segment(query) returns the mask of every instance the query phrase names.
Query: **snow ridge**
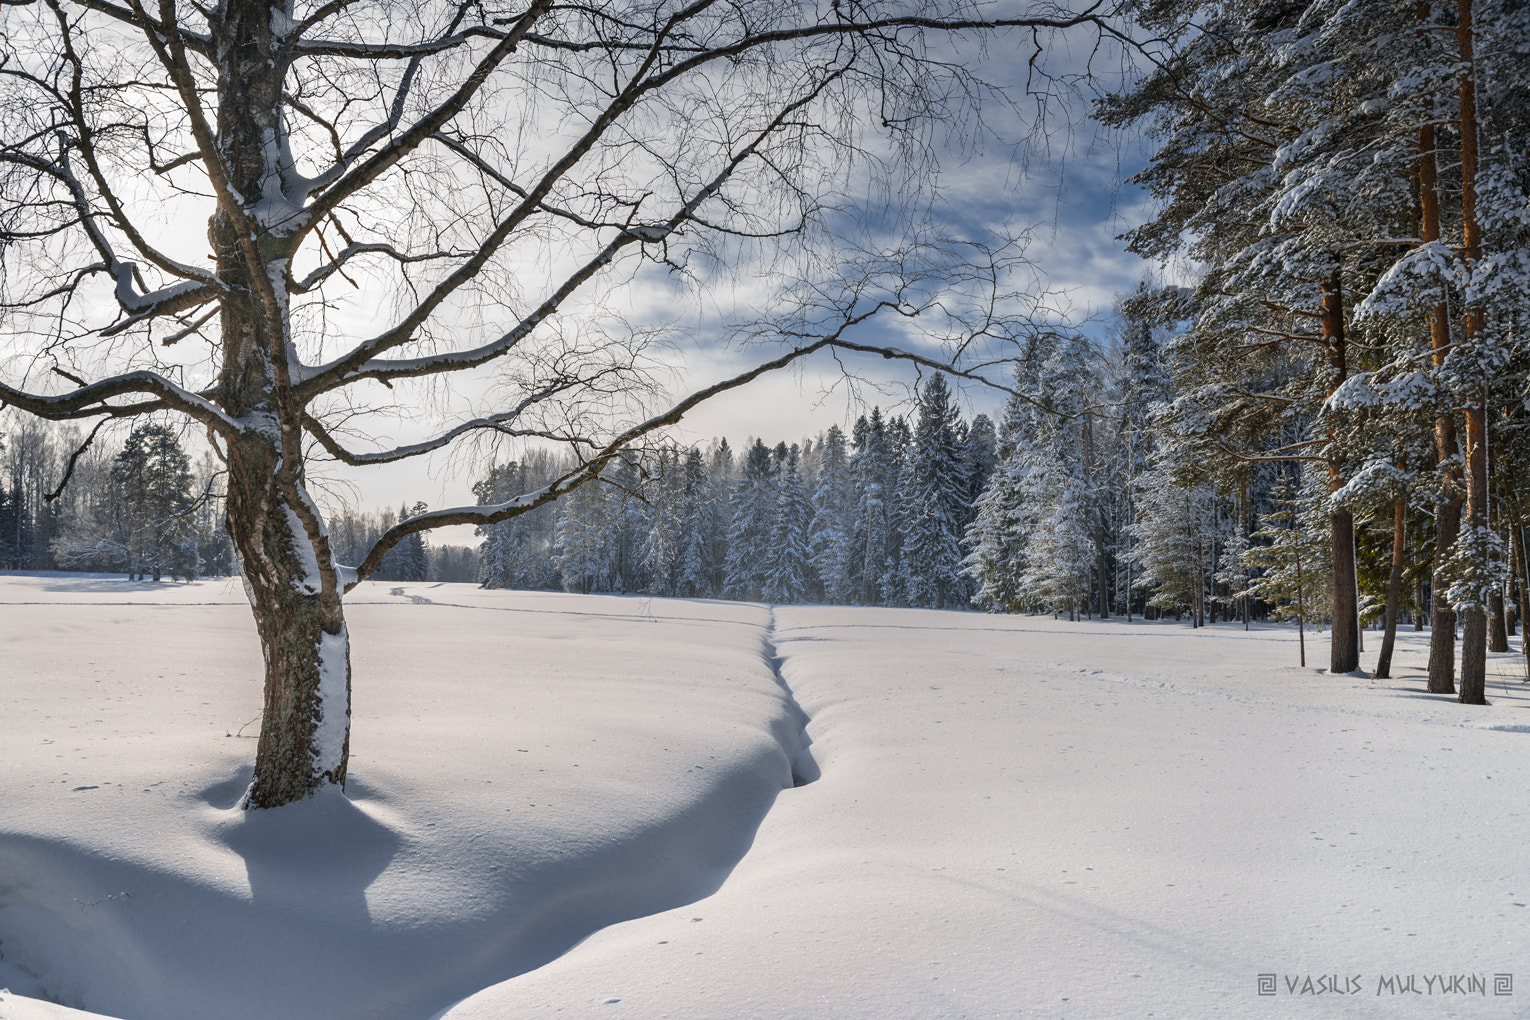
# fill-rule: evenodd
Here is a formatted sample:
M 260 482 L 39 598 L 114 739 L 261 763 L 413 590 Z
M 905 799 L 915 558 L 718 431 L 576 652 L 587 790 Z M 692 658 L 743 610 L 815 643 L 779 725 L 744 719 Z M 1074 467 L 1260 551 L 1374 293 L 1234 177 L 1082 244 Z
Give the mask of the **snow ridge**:
M 811 718 L 800 705 L 783 673 L 782 667 L 785 660 L 779 653 L 775 643 L 776 623 L 776 611 L 774 606 L 769 606 L 770 617 L 762 635 L 762 657 L 785 696 L 787 711 L 796 726 L 795 733 L 776 732 L 775 736 L 789 756 L 794 788 L 805 786 L 821 777 L 821 771 L 810 750 L 812 740 L 807 731 Z

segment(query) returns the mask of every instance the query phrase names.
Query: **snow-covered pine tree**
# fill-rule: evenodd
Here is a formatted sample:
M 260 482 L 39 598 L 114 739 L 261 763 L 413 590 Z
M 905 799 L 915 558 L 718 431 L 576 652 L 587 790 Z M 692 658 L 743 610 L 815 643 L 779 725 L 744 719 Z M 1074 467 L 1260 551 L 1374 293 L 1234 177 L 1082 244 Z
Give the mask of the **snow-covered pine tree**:
M 963 539 L 969 551 L 963 562 L 963 569 L 974 581 L 973 604 L 992 612 L 1019 612 L 1031 607 L 1023 580 L 1026 569 L 1025 551 L 1034 526 L 1027 494 L 1032 461 L 1027 452 L 1037 440 L 1043 416 L 1040 368 L 1045 356 L 1037 338 L 1032 338 L 1017 360 L 1011 395 L 1007 400 L 996 439 L 996 464 L 975 506 L 974 517 Z
M 598 480 L 580 488 L 557 502 L 558 512 L 552 547 L 552 561 L 558 572 L 563 590 L 582 594 L 616 590 L 621 581 L 617 535 L 621 525 L 622 506 L 605 481 Z
M 1215 577 L 1221 544 L 1229 535 L 1232 523 L 1214 484 L 1209 483 L 1194 459 L 1194 448 L 1167 443 L 1156 451 L 1148 470 L 1136 479 L 1134 502 L 1137 509 L 1131 557 L 1139 573 L 1135 586 L 1148 593 L 1147 605 L 1161 612 L 1189 613 L 1194 626 L 1205 624 L 1209 600 L 1215 593 Z
M 888 457 L 885 484 L 888 537 L 883 568 L 876 580 L 881 604 L 905 605 L 905 574 L 902 567 L 903 540 L 907 527 L 906 511 L 911 465 L 912 432 L 905 418 L 899 414 L 887 420 L 885 430 Z
M 771 450 L 757 437 L 750 446 L 732 493 L 727 541 L 725 593 L 729 598 L 752 601 L 760 600 L 767 581 L 768 545 L 771 537 L 776 495 L 776 467 Z
M 1117 337 L 1111 393 L 1116 411 L 1114 419 L 1114 447 L 1117 452 L 1116 479 L 1117 534 L 1116 545 L 1118 612 L 1132 616 L 1135 594 L 1132 526 L 1137 520 L 1135 500 L 1137 480 L 1147 472 L 1157 447 L 1157 430 L 1152 420 L 1173 398 L 1171 370 L 1159 335 L 1169 323 L 1182 318 L 1182 293 L 1179 288 L 1153 287 L 1142 281 L 1133 293 L 1117 303 Z
M 374 575 L 377 580 L 386 581 L 419 582 L 427 579 L 428 559 L 423 536 L 416 532 L 410 535 L 389 550 Z M 379 530 L 385 530 L 396 522 L 406 520 L 427 510 L 426 504 L 418 501 L 412 509 L 407 503 L 400 506 L 397 517 L 388 514 L 388 522 Z
M 1090 591 L 1093 545 L 1088 528 L 1089 511 L 1087 494 L 1074 465 L 1041 459 L 1033 459 L 1022 489 L 1023 504 L 1031 516 L 1024 548 L 1024 570 L 1018 581 L 1026 607 L 1067 613 L 1070 620 L 1082 617 Z
M 1106 119 L 1121 124 L 1148 118 L 1161 143 L 1148 170 L 1139 176 L 1162 200 L 1158 217 L 1132 233 L 1132 249 L 1157 258 L 1183 250 L 1206 266 L 1191 329 L 1176 342 L 1175 357 L 1182 370 L 1178 430 L 1181 441 L 1199 445 L 1198 458 L 1231 477 L 1240 463 L 1289 455 L 1305 456 L 1329 443 L 1317 418 L 1322 399 L 1343 384 L 1351 365 L 1344 298 L 1354 236 L 1376 240 L 1375 205 L 1356 200 L 1371 183 L 1359 184 L 1358 158 L 1344 145 L 1352 135 L 1364 146 L 1375 134 L 1375 110 L 1352 95 L 1302 89 L 1324 77 L 1305 70 L 1307 30 L 1301 8 L 1271 0 L 1254 4 L 1186 3 L 1156 7 L 1166 31 L 1183 39 L 1172 58 L 1128 92 L 1101 107 Z M 1331 666 L 1338 673 L 1358 668 L 1358 595 L 1355 587 L 1353 519 L 1345 508 L 1333 507 L 1331 526 L 1334 597 Z M 1312 429 L 1287 448 L 1272 448 L 1267 441 L 1293 423 Z M 1342 485 L 1344 464 L 1336 457 L 1329 460 L 1331 488 Z
M 1026 548 L 1026 572 L 1021 582 L 1047 607 L 1068 609 L 1070 616 L 1088 611 L 1091 591 L 1103 594 L 1104 586 L 1090 583 L 1097 574 L 1104 581 L 1103 526 L 1098 485 L 1095 443 L 1096 410 L 1105 389 L 1100 354 L 1086 338 L 1077 334 L 1057 337 L 1040 370 L 1037 392 L 1055 413 L 1034 416 L 1030 441 L 1017 446 L 1018 455 L 1029 460 L 1031 469 L 1022 492 L 1030 515 L 1036 523 Z
M 711 590 L 717 597 L 725 593 L 728 550 L 728 533 L 731 522 L 731 497 L 736 478 L 736 472 L 732 448 L 725 437 L 717 442 L 707 456 L 706 497 L 711 506 L 708 539 L 712 567 Z
M 965 483 L 964 497 L 968 510 L 963 531 L 976 518 L 976 502 L 986 487 L 989 479 L 998 463 L 998 439 L 993 422 L 986 413 L 978 413 L 968 427 L 962 453 L 962 466 Z
M 1273 607 L 1271 615 L 1274 619 L 1297 619 L 1300 627 L 1328 622 L 1332 601 L 1328 588 L 1333 579 L 1327 561 L 1332 552 L 1326 525 L 1328 496 L 1325 473 L 1310 467 L 1304 470 L 1289 472 L 1288 480 L 1276 486 L 1271 492 L 1271 509 L 1259 517 L 1259 527 L 1254 533 L 1255 542 L 1245 555 L 1250 565 L 1260 571 L 1251 582 L 1247 593 Z M 1305 640 L 1303 636 L 1303 662 L 1305 666 Z
M 825 601 L 846 605 L 855 599 L 854 556 L 851 468 L 844 432 L 836 425 L 830 427 L 819 446 L 817 481 L 812 498 L 813 517 L 809 530 L 809 549 L 813 568 L 821 584 Z
M 116 489 L 116 514 L 108 534 L 123 546 L 130 578 L 150 577 L 157 582 L 165 573 L 195 577 L 196 565 L 186 563 L 193 534 L 191 514 L 194 502 L 189 460 L 173 431 L 162 425 L 146 423 L 135 426 L 112 466 L 111 479 Z
M 480 560 L 480 581 L 485 587 L 531 590 L 542 590 L 559 587 L 559 578 L 552 551 L 559 514 L 551 504 L 499 523 L 478 528 L 476 533 L 483 537 Z M 559 462 L 547 451 L 530 451 L 521 460 L 494 466 L 486 477 L 474 485 L 474 492 L 480 504 L 502 504 L 538 489 L 560 474 Z
M 683 521 L 685 513 L 686 479 L 680 464 L 678 451 L 671 447 L 664 447 L 654 457 L 654 469 L 644 489 L 647 499 L 641 530 L 641 565 L 648 579 L 648 591 L 659 596 L 674 596 L 677 592 L 684 540 Z
M 146 422 L 133 429 L 103 480 L 108 490 L 63 524 L 63 532 L 52 543 L 52 554 L 63 566 L 86 567 L 116 566 L 132 578 L 197 577 L 196 502 L 191 484 L 191 462 L 171 428 Z M 25 550 L 43 528 L 46 515 L 28 514 L 24 500 L 11 500 L 12 548 Z M 33 453 L 41 454 L 50 445 L 49 436 L 39 431 L 29 438 Z M 12 483 L 12 495 L 22 487 Z M 25 476 L 17 470 L 12 479 Z
M 901 571 L 903 596 L 908 605 L 936 608 L 966 604 L 966 581 L 961 571 L 961 539 L 969 509 L 966 501 L 967 479 L 963 462 L 964 444 L 958 430 L 959 416 L 945 377 L 937 372 L 923 387 L 917 421 L 904 460 L 899 499 L 903 509 Z
M 685 597 L 712 598 L 716 593 L 713 587 L 714 564 L 712 560 L 717 523 L 716 507 L 711 497 L 703 457 L 699 449 L 693 447 L 686 454 L 683 472 L 683 485 L 680 502 L 680 549 L 675 593 Z
M 804 601 L 809 588 L 808 528 L 811 509 L 806 490 L 801 477 L 799 447 L 794 443 L 776 469 L 775 497 L 768 544 L 765 550 L 765 569 L 761 587 L 761 597 L 767 602 L 788 604 Z
M 883 580 L 891 571 L 894 540 L 891 505 L 896 467 L 884 419 L 879 408 L 875 406 L 870 415 L 859 418 L 853 432 L 854 451 L 850 462 L 854 497 L 852 581 L 858 581 L 858 600 L 866 606 L 883 603 Z

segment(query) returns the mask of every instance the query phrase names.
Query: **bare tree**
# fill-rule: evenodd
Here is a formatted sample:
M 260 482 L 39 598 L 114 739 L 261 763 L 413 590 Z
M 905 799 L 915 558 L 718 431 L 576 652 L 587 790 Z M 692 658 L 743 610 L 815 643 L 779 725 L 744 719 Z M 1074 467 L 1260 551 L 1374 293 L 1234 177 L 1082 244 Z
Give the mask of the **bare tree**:
M 1011 65 L 1034 75 L 1047 32 L 1085 30 L 1096 43 L 1115 34 L 1097 10 L 936 0 L 643 0 L 505 5 L 495 0 L 223 0 L 213 5 L 160 0 L 8 0 L 0 91 L 0 244 L 12 355 L 0 401 L 48 419 L 122 418 L 169 410 L 201 424 L 227 468 L 227 519 L 266 656 L 264 716 L 248 807 L 279 806 L 346 780 L 351 672 L 342 598 L 404 536 L 442 525 L 495 523 L 542 505 L 593 478 L 621 449 L 706 401 L 820 349 L 883 350 L 851 338 L 851 328 L 876 316 L 938 313 L 950 347 L 933 355 L 884 351 L 971 377 L 979 341 L 1008 332 L 1005 280 L 1015 256 L 916 240 L 896 210 L 929 201 L 937 145 L 981 101 L 1025 98 L 990 89 L 956 54 L 991 43 L 1018 48 Z M 354 569 L 337 564 L 305 478 L 313 456 L 361 466 L 420 456 L 483 433 L 564 441 L 582 454 L 577 469 L 506 504 L 431 510 L 390 528 Z M 748 371 L 658 405 L 648 383 L 653 334 L 603 313 L 636 281 L 660 302 L 705 299 L 730 266 L 752 287 L 790 278 L 803 285 L 773 304 L 794 314 L 768 328 L 782 345 Z M 421 396 L 409 381 L 497 370 L 502 408 L 410 445 L 380 446 L 368 410 L 411 407 Z M 883 196 L 880 217 L 857 214 L 853 195 Z M 976 324 L 952 313 L 971 298 L 984 298 Z M 837 239 L 862 237 L 853 257 Z

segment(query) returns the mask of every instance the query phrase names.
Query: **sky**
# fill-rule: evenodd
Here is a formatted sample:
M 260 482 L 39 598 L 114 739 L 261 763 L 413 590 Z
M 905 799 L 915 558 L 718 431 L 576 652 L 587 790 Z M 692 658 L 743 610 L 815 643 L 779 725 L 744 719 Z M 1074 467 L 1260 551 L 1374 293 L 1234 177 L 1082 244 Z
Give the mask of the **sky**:
M 976 230 L 1000 222 L 1030 230 L 1026 254 L 1058 296 L 1059 309 L 1084 332 L 1102 341 L 1110 334 L 1110 311 L 1117 297 L 1135 287 L 1150 266 L 1123 248 L 1117 237 L 1146 218 L 1150 201 L 1144 192 L 1124 180 L 1145 160 L 1140 140 L 1112 136 L 1075 114 L 1070 144 L 1060 128 L 1057 157 L 1021 172 L 1002 152 L 953 162 L 945 171 L 946 201 L 943 211 L 953 225 Z M 912 388 L 919 378 L 911 366 L 874 357 L 851 358 L 842 365 L 820 353 L 814 360 L 767 376 L 695 409 L 669 435 L 682 444 L 704 444 L 725 436 L 737 450 L 750 437 L 790 443 L 839 425 L 845 431 L 874 405 L 904 411 L 912 406 Z M 457 450 L 390 465 L 353 469 L 330 465 L 320 471 L 361 507 L 374 509 L 424 501 L 433 508 L 474 502 L 471 485 L 489 469 L 482 456 Z M 674 350 L 672 383 L 694 387 L 744 371 L 763 356 L 758 349 L 725 348 L 698 342 Z M 1005 398 L 1000 391 L 969 383 L 956 386 L 966 418 L 981 412 L 994 416 Z M 857 338 L 863 342 L 909 347 L 907 338 L 871 323 Z M 477 544 L 472 528 L 462 527 L 434 531 L 428 539 L 435 544 Z
M 935 55 L 1010 91 L 985 95 L 979 116 L 971 110 L 936 122 L 921 139 L 927 159 L 940 167 L 936 191 L 912 198 L 839 166 L 808 163 L 804 181 L 833 180 L 836 199 L 853 207 L 828 215 L 833 232 L 875 250 L 902 240 L 903 223 L 919 224 L 928 236 L 980 239 L 1025 235 L 1024 257 L 1031 264 L 1020 285 L 1048 295 L 1041 316 L 1104 338 L 1111 304 L 1138 281 L 1146 266 L 1120 249 L 1115 237 L 1144 218 L 1146 197 L 1124 181 L 1145 159 L 1139 140 L 1109 136 L 1087 119 L 1087 96 L 1061 84 L 1090 64 L 1093 87 L 1111 87 L 1124 73 L 1086 32 L 1049 37 L 1032 78 L 1023 78 L 1030 58 L 1020 37 L 995 37 L 985 46 L 952 43 Z M 779 291 L 781 269 L 764 255 L 773 241 L 750 249 L 740 241 L 745 257 L 696 270 L 706 285 L 688 291 L 651 269 L 586 286 L 527 342 L 541 343 L 561 329 L 576 334 L 603 315 L 620 328 L 665 325 L 667 346 L 656 358 L 654 378 L 671 398 L 737 374 L 780 350 L 767 342 L 721 342 L 725 325 L 757 321 L 739 316 Z M 751 437 L 792 442 L 838 425 L 846 429 L 874 404 L 896 413 L 909 409 L 918 374 L 909 364 L 871 357 L 835 359 L 822 354 L 701 406 L 670 434 L 678 443 L 705 443 L 722 436 L 738 447 Z M 511 451 L 465 446 L 389 465 L 354 469 L 316 461 L 309 474 L 322 507 L 376 510 L 424 502 L 434 508 L 474 503 L 471 485 Z M 353 407 L 371 411 L 370 401 L 385 402 L 391 410 L 368 421 L 351 446 L 373 451 L 424 440 L 448 425 L 505 408 L 504 382 L 488 374 L 429 385 L 402 383 L 391 393 L 371 383 L 356 387 Z M 576 254 L 533 239 L 472 283 L 473 296 L 436 327 L 441 343 L 475 344 L 497 335 L 568 268 Z M 304 349 L 305 359 L 322 361 L 339 353 L 336 342 L 374 335 L 412 298 L 397 280 L 351 264 L 356 290 L 332 280 L 319 312 L 294 312 L 299 330 L 329 348 Z M 158 246 L 190 264 L 206 259 L 207 196 L 185 186 L 162 197 L 145 176 L 132 216 Z M 440 232 L 442 248 L 477 244 L 477 237 L 446 213 L 473 188 L 424 183 L 426 199 L 387 192 L 357 214 L 373 216 L 379 232 L 395 227 L 411 239 Z M 94 377 L 141 366 L 145 356 L 197 387 L 210 383 L 208 346 L 194 337 L 173 347 L 92 345 L 67 365 Z M 505 162 L 548 160 L 567 124 L 545 136 L 538 103 L 552 101 L 532 90 L 528 110 L 507 104 L 505 122 L 520 125 L 527 136 L 503 142 Z M 50 361 L 31 344 L 9 363 L 7 377 L 28 386 L 54 384 Z M 849 340 L 910 348 L 925 342 L 902 323 L 879 321 L 862 326 Z M 657 185 L 663 202 L 664 170 L 643 178 L 644 147 L 618 147 L 610 172 Z M 76 319 L 110 321 L 119 311 L 103 279 L 95 296 L 83 292 L 74 302 Z M 956 387 L 966 415 L 994 412 L 1003 401 L 998 391 L 968 384 Z M 725 112 L 674 122 L 701 133 L 736 131 L 725 96 L 713 98 Z M 871 155 L 885 158 L 887 142 L 872 130 L 863 135 L 826 115 L 822 125 L 829 136 L 838 128 Z M 845 266 L 806 259 L 792 264 L 833 292 Z M 685 147 L 656 134 L 657 161 L 690 159 Z M 406 210 L 430 212 L 429 224 L 393 218 L 389 196 Z M 472 528 L 437 531 L 436 543 L 472 543 Z M 757 192 L 742 178 L 731 183 L 744 210 Z M 461 222 L 479 222 L 483 209 L 461 209 Z M 701 98 L 715 84 L 707 80 L 689 96 Z M 647 407 L 668 406 L 657 394 Z M 327 141 L 301 151 L 322 153 Z

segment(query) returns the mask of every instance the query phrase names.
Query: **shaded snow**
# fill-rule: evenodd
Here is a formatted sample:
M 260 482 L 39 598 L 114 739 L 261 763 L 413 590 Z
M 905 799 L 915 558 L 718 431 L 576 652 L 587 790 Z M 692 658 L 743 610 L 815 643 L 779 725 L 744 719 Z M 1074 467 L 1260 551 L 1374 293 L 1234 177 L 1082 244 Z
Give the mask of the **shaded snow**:
M 14 671 L 0 688 L 7 738 L 0 746 L 0 984 L 122 1017 L 439 1017 L 844 1018 L 1247 1016 L 1507 1017 L 1524 1015 L 1523 995 L 1492 996 L 1492 974 L 1515 972 L 1530 917 L 1527 697 L 1518 654 L 1491 657 L 1490 708 L 1472 709 L 1422 693 L 1427 634 L 1401 633 L 1392 682 L 1297 669 L 1295 632 L 895 610 L 858 610 L 479 591 L 464 585 L 359 586 L 348 601 L 356 681 L 350 800 L 332 793 L 278 812 L 238 812 L 259 704 L 259 652 L 238 587 L 221 581 L 178 586 L 10 577 L 1 579 L 0 634 Z M 1485 974 L 1487 996 L 1376 996 L 1381 975 Z M 1257 996 L 1259 975 L 1363 975 L 1363 995 Z M 57 1020 L 57 1009 L 0 994 L 0 1019 Z

